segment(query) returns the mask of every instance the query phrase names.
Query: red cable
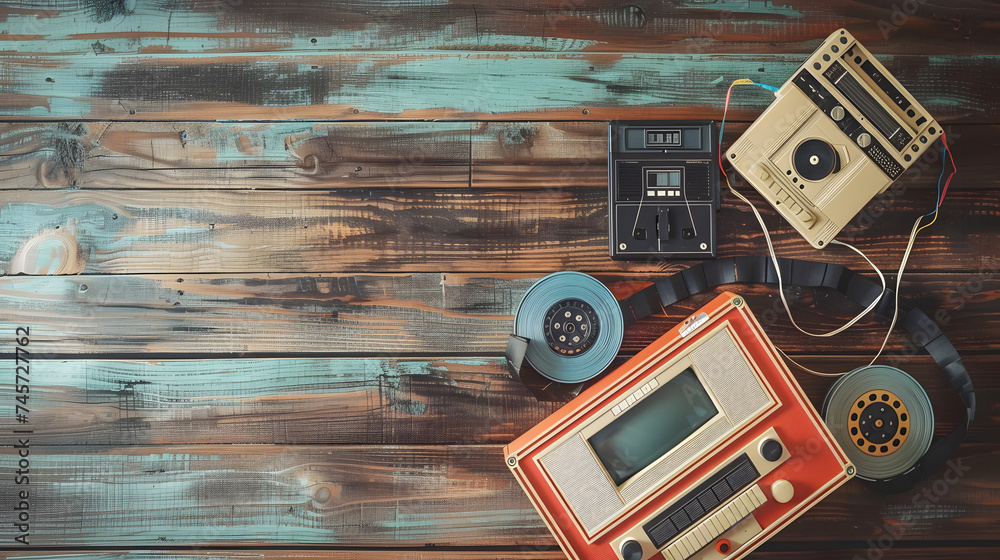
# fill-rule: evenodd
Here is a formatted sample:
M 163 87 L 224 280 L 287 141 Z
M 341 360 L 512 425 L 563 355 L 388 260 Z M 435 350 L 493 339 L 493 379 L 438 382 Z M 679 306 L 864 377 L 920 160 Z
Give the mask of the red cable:
M 942 131 L 941 138 L 947 156 L 952 165 L 953 169 L 947 178 L 944 185 L 938 204 L 939 207 L 943 202 L 951 180 L 957 170 L 953 157 L 947 144 L 945 131 Z

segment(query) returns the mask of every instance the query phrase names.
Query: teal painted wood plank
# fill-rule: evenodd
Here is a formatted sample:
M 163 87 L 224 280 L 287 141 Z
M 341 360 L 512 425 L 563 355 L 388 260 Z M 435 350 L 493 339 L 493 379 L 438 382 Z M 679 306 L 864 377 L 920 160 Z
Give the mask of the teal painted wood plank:
M 29 404 L 33 443 L 40 445 L 132 446 L 172 443 L 201 444 L 506 444 L 555 411 L 557 403 L 538 403 L 530 393 L 509 376 L 503 358 L 435 358 L 303 359 L 144 361 L 53 360 L 37 352 L 32 356 Z M 26 428 L 14 421 L 13 404 L 4 403 L 0 429 L 7 431 Z M 0 387 L 4 394 L 15 394 L 13 385 L 5 381 Z
M 562 403 L 540 403 L 509 375 L 503 358 L 425 358 L 206 360 L 58 360 L 34 355 L 28 403 L 30 427 L 15 422 L 14 400 L 1 403 L 0 431 L 30 428 L 35 445 L 136 446 L 167 444 L 387 444 L 400 445 L 507 444 L 555 411 Z M 938 431 L 943 434 L 954 428 L 961 416 L 953 390 L 930 357 L 922 355 L 897 363 L 924 386 L 934 405 Z M 1000 400 L 1000 378 L 992 375 L 993 356 L 965 355 L 964 363 L 972 375 L 980 403 Z M 868 361 L 868 356 L 806 356 L 796 358 L 809 367 L 844 372 Z M 971 426 L 967 443 L 991 443 L 1000 439 L 1000 421 L 985 417 Z M 798 372 L 799 384 L 819 407 L 830 381 Z M 0 394 L 16 394 L 11 380 L 0 384 Z M 970 347 L 954 336 L 963 352 Z
M 501 446 L 262 446 L 220 445 L 131 448 L 102 448 L 39 447 L 31 449 L 32 543 L 36 546 L 101 547 L 110 542 L 127 547 L 245 546 L 299 544 L 388 547 L 409 546 L 494 546 L 551 545 L 554 541 L 504 464 Z M 995 533 L 991 497 L 996 491 L 995 471 L 1000 465 L 997 443 L 965 445 L 958 454 L 964 470 L 943 494 L 933 494 L 934 475 L 917 491 L 927 488 L 938 500 L 914 504 L 910 494 L 881 495 L 859 481 L 845 485 L 776 536 L 775 542 L 815 543 L 817 533 L 832 541 L 862 542 L 880 537 L 887 524 L 910 527 L 907 542 L 939 541 L 942 533 L 956 540 L 989 541 Z M 13 472 L 18 458 L 10 447 L 0 453 L 0 470 Z M 10 543 L 14 528 L 7 524 L 0 526 L 0 539 Z M 12 507 L 9 496 L 1 504 Z
M 887 0 L 872 2 L 835 1 L 820 3 L 798 0 L 776 4 L 762 0 L 705 2 L 699 1 L 613 5 L 595 0 L 552 1 L 533 4 L 478 1 L 340 1 L 267 3 L 220 0 L 185 3 L 130 3 L 96 0 L 83 3 L 66 0 L 51 1 L 30 5 L 8 2 L 0 5 L 6 35 L 3 48 L 18 52 L 83 52 L 96 54 L 150 52 L 231 52 L 299 50 L 419 50 L 426 49 L 566 51 L 591 50 L 657 52 L 806 52 L 834 29 L 846 26 L 876 51 L 904 53 L 914 45 L 925 45 L 929 51 L 961 54 L 963 45 L 984 48 L 997 45 L 989 23 L 999 16 L 989 6 L 922 3 L 906 11 Z
M 287 123 L 169 123 L 64 122 L 58 123 L 9 123 L 0 126 L 0 188 L 202 188 L 307 189 L 393 187 L 468 187 L 470 183 L 470 124 L 445 122 Z
M 606 120 L 616 118 L 721 117 L 726 81 L 749 76 L 760 82 L 780 85 L 800 66 L 802 55 L 554 54 L 490 54 L 460 52 L 407 54 L 390 53 L 226 56 L 10 55 L 0 59 L 0 70 L 6 78 L 0 115 L 44 119 L 201 120 L 369 119 L 373 118 L 529 120 Z M 881 57 L 883 63 L 937 119 L 994 122 L 1000 112 L 1000 100 L 987 93 L 1000 88 L 1000 57 L 989 55 L 949 56 L 896 55 Z M 733 119 L 757 114 L 769 100 L 763 92 L 741 94 L 733 103 Z
M 257 276 L 93 275 L 66 277 L 0 277 L 0 325 L 12 332 L 17 325 L 31 327 L 33 351 L 61 356 L 120 357 L 124 354 L 140 359 L 178 359 L 225 355 L 232 356 L 285 354 L 400 359 L 413 356 L 466 354 L 480 358 L 501 358 L 513 323 L 513 315 L 523 293 L 539 278 L 539 274 L 477 275 L 446 274 L 443 288 L 440 274 L 341 277 L 262 274 Z M 902 282 L 902 295 L 919 302 L 942 326 L 960 351 L 994 352 L 1000 348 L 997 308 L 1000 304 L 1000 262 L 978 272 L 926 274 L 912 269 Z M 789 325 L 771 286 L 730 285 L 729 289 L 743 295 L 758 315 L 775 344 L 792 354 L 876 353 L 887 325 L 868 317 L 834 339 L 808 339 Z M 843 297 L 822 292 L 789 289 L 786 294 L 798 320 L 815 331 L 833 330 L 859 311 Z M 639 351 L 711 299 L 710 293 L 681 302 L 631 327 L 621 350 L 627 355 Z M 620 298 L 631 294 L 661 273 L 639 272 L 598 275 Z M 906 351 L 903 339 L 893 336 L 887 348 L 887 358 Z M 0 353 L 12 354 L 11 339 L 0 337 Z M 861 270 L 843 254 L 834 257 L 857 270 Z M 671 271 L 683 270 L 687 263 L 676 263 Z
M 120 448 L 35 447 L 30 450 L 31 543 L 35 546 L 102 546 L 110 542 L 127 546 L 184 546 L 214 544 L 339 544 L 373 546 L 422 546 L 426 543 L 451 546 L 502 545 L 549 540 L 546 529 L 506 467 L 500 446 L 269 446 L 217 445 Z M 0 470 L 13 473 L 19 457 L 6 447 L 0 455 Z M 15 529 L 8 523 L 0 528 L 0 540 L 11 543 Z M 12 507 L 7 493 L 0 504 Z
M 611 261 L 607 256 L 607 188 L 537 186 L 478 194 L 460 189 L 367 189 L 359 191 L 105 190 L 5 190 L 0 213 L 0 268 L 9 274 L 146 273 L 241 273 L 252 271 L 323 273 L 380 272 L 550 272 L 559 269 L 661 271 L 661 262 L 631 263 Z M 913 255 L 925 271 L 975 269 L 997 265 L 995 220 L 1000 212 L 1000 191 L 981 189 L 963 190 L 957 177 L 943 209 L 950 219 L 942 219 L 916 243 Z M 936 184 L 937 168 L 897 183 L 843 230 L 841 239 L 856 242 L 884 270 L 896 269 L 915 215 L 933 207 L 932 190 L 912 186 Z M 757 254 L 763 250 L 760 228 L 743 203 L 726 196 L 718 220 L 721 255 Z M 816 254 L 769 208 L 762 207 L 782 256 L 816 259 Z M 851 253 L 827 251 L 823 257 L 857 265 Z
M 226 189 L 284 190 L 295 189 L 452 188 L 493 189 L 599 187 L 607 186 L 607 123 L 584 121 L 540 122 L 390 122 L 292 123 L 106 122 L 0 123 L 0 190 L 77 188 L 82 189 Z M 961 160 L 960 186 L 971 189 L 991 189 L 1000 186 L 993 160 L 1000 147 L 1000 125 L 953 124 L 947 127 L 948 140 Z M 939 152 L 935 150 L 924 155 L 898 182 L 915 188 L 936 189 L 934 174 L 939 164 Z M 723 146 L 731 145 L 746 129 L 745 122 L 726 125 Z
M 188 353 L 308 353 L 389 356 L 407 353 L 466 353 L 485 355 L 502 352 L 520 296 L 539 277 L 535 275 L 471 275 L 433 273 L 353 276 L 267 274 L 243 276 L 197 276 L 182 274 L 155 276 L 79 276 L 60 279 L 10 275 L 0 279 L 4 323 L 31 326 L 33 346 L 38 351 L 53 353 L 181 352 Z

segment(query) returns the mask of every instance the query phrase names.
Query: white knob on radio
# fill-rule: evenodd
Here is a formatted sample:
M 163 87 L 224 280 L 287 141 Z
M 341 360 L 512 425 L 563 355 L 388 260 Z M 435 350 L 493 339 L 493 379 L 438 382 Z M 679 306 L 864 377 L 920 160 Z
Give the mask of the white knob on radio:
M 784 479 L 779 479 L 772 483 L 770 488 L 773 498 L 779 503 L 786 503 L 790 501 L 794 495 L 794 487 L 790 482 Z

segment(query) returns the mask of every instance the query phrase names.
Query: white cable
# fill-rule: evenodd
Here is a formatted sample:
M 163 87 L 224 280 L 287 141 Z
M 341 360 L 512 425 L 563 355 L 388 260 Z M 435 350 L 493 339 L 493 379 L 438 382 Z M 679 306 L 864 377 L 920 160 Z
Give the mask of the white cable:
M 640 201 L 637 209 L 636 216 L 632 231 L 632 236 L 635 237 L 636 228 L 637 228 L 638 221 L 643 203 L 645 194 L 645 188 L 642 188 L 640 195 Z
M 792 324 L 799 331 L 810 336 L 819 337 L 830 337 L 842 332 L 854 324 L 876 307 L 886 291 L 886 282 L 882 273 L 863 252 L 849 244 L 834 240 L 832 242 L 850 248 L 863 257 L 878 275 L 883 289 L 880 294 L 867 308 L 841 327 L 825 333 L 813 333 L 805 330 L 796 323 L 784 294 L 780 268 L 767 227 L 755 206 L 732 186 L 727 177 L 727 184 L 731 192 L 750 207 L 762 229 L 768 249 L 778 280 L 778 287 L 779 295 Z M 834 377 L 843 375 L 849 372 L 842 372 L 832 373 L 815 371 L 800 364 L 779 349 L 782 355 L 790 362 L 805 371 L 819 376 Z M 879 357 L 893 328 L 891 326 L 882 347 L 869 364 L 870 365 Z M 907 252 L 900 266 L 904 266 L 915 237 L 911 233 L 911 237 Z M 898 284 L 899 280 L 897 277 L 897 304 L 898 302 Z M 893 327 L 896 318 L 894 314 Z
M 695 238 L 697 238 L 697 230 L 694 218 L 692 213 L 691 206 L 686 193 L 686 182 L 682 187 L 682 191 L 689 216 L 690 222 L 691 222 Z

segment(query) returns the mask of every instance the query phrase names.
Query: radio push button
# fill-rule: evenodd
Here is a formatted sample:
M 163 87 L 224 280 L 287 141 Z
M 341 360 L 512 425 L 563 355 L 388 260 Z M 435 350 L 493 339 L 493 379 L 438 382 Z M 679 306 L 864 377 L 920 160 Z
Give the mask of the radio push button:
M 794 487 L 788 480 L 780 479 L 772 483 L 770 490 L 772 495 L 777 502 L 783 504 L 788 502 L 794 497 Z
M 758 507 L 768 500 L 758 485 L 754 484 L 714 514 L 700 523 L 677 539 L 664 550 L 664 556 L 673 560 L 683 560 L 693 555 L 700 549 L 720 536 L 752 513 Z

